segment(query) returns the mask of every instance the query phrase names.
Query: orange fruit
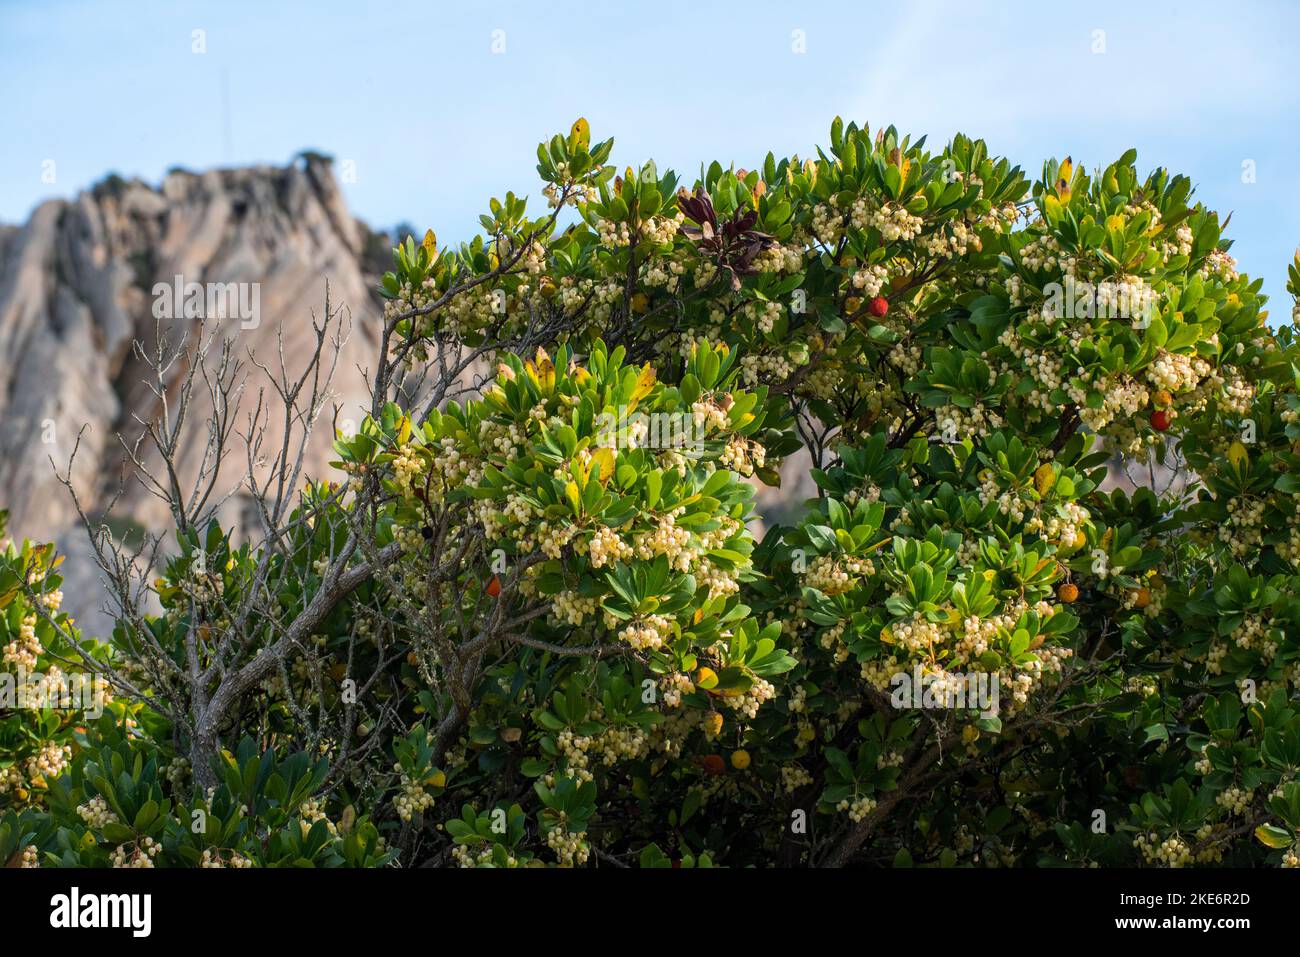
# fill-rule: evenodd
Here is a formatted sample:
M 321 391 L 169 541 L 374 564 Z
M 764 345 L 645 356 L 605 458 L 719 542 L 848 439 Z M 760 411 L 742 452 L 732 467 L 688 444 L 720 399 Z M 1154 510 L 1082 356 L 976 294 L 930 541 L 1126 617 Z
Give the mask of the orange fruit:
M 1079 593 L 1077 586 L 1069 582 L 1065 582 L 1059 588 L 1057 594 L 1060 601 L 1067 604 L 1073 603 L 1078 599 Z

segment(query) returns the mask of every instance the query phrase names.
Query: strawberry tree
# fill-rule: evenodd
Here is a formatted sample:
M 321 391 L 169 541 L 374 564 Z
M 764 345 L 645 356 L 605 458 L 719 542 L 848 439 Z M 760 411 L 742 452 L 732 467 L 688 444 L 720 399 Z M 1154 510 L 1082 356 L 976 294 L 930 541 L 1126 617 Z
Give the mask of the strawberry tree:
M 393 252 L 369 415 L 336 436 L 338 483 L 315 477 L 265 548 L 248 547 L 214 521 L 178 528 L 178 549 L 154 586 L 163 614 L 124 619 L 114 639 L 119 671 L 135 675 L 137 729 L 103 729 L 49 817 L 10 815 L 0 840 L 29 840 L 48 861 L 149 860 L 492 866 L 918 865 L 1296 863 L 1296 578 L 1300 415 L 1293 330 L 1270 325 L 1259 283 L 1237 272 L 1219 215 L 1194 201 L 1191 182 L 1160 168 L 1142 177 L 1132 151 L 1100 169 L 1053 158 L 1035 179 L 964 135 L 943 146 L 838 120 L 814 156 L 765 157 L 751 168 L 706 164 L 692 182 L 649 161 L 619 169 L 583 119 L 538 147 L 544 210 L 514 192 L 490 201 L 479 236 L 453 247 L 409 236 Z M 810 502 L 788 502 L 784 525 L 756 505 L 803 471 L 814 480 Z M 125 798 L 102 769 L 142 753 Z M 208 839 L 187 838 L 176 828 L 198 811 L 214 819 Z

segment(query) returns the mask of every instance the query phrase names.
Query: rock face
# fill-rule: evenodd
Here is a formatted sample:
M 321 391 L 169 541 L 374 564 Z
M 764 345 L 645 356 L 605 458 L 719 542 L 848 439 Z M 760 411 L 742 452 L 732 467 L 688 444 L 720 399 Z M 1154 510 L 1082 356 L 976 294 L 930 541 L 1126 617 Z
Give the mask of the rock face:
M 279 331 L 289 372 L 299 369 L 315 343 L 311 314 L 323 314 L 327 279 L 332 303 L 350 312 L 350 335 L 338 363 L 332 390 L 343 417 L 357 417 L 368 396 L 364 373 L 375 367 L 381 307 L 374 291 L 389 245 L 349 214 L 326 159 L 309 154 L 289 166 L 169 174 L 158 189 L 113 177 L 70 201 L 46 201 L 23 227 L 0 227 L 0 506 L 9 509 L 11 535 L 58 542 L 69 554 L 64 604 L 90 634 L 102 634 L 108 622 L 96 612 L 104 599 L 71 498 L 55 478 L 53 460 L 61 473 L 81 431 L 73 483 L 86 512 L 95 518 L 118 487 L 127 460 L 118 435 L 131 442 L 140 428 L 134 418 L 154 415 L 159 401 L 141 382 L 148 371 L 131 344 L 153 345 L 159 328 L 169 341 L 188 333 L 195 342 L 202 320 L 185 311 L 184 284 L 197 283 L 205 293 L 201 313 L 246 362 L 247 383 L 235 421 L 241 428 L 267 377 L 247 360 L 249 351 L 274 368 L 278 363 Z M 157 530 L 169 526 L 166 506 L 138 483 L 129 482 L 114 515 L 118 521 Z M 200 404 L 183 426 L 181 459 L 192 483 L 207 440 L 207 410 Z M 304 467 L 306 475 L 325 476 L 332 437 L 327 407 Z M 244 451 L 237 439 L 216 498 L 234 488 L 247 469 Z M 222 516 L 235 526 L 242 520 L 238 495 Z M 213 308 L 220 299 L 228 306 L 225 319 Z M 173 388 L 184 368 L 181 362 L 168 382 Z M 180 310 L 175 295 L 163 291 L 181 286 Z M 268 435 L 272 454 L 279 437 Z

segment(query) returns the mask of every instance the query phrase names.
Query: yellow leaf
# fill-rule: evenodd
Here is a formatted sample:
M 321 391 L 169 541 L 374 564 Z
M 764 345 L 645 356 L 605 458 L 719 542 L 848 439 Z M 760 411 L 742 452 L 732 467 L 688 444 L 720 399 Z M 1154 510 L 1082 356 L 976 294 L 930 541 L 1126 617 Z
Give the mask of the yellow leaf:
M 588 121 L 583 117 L 579 117 L 573 124 L 571 128 L 570 138 L 571 145 L 585 149 L 589 146 L 590 140 L 590 129 Z
M 436 235 L 432 229 L 428 229 L 423 239 L 422 246 L 426 251 L 428 255 L 428 262 L 433 263 L 438 257 Z
M 591 462 L 599 468 L 598 479 L 603 486 L 607 483 L 614 473 L 615 465 L 615 454 L 613 450 L 608 448 L 597 448 L 591 452 Z
M 1073 179 L 1073 168 L 1071 158 L 1067 156 L 1058 169 L 1058 180 L 1056 184 L 1056 190 L 1058 194 L 1063 202 L 1069 202 L 1071 195 L 1071 191 L 1070 187 Z
M 641 370 L 629 400 L 629 407 L 635 407 L 640 400 L 650 393 L 656 383 L 656 373 L 650 364 L 646 363 Z
M 539 347 L 536 353 L 535 362 L 526 363 L 526 369 L 543 396 L 548 396 L 553 391 L 556 377 L 554 364 L 544 349 Z
M 1035 487 L 1040 497 L 1045 496 L 1053 484 L 1054 474 L 1052 466 L 1048 463 L 1043 463 L 1037 469 L 1034 476 Z

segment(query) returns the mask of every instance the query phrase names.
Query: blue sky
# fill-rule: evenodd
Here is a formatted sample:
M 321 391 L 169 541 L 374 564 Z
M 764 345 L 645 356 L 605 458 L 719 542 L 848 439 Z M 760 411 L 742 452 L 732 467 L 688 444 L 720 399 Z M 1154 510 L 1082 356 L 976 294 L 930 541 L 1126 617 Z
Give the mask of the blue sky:
M 753 166 L 766 152 L 810 154 L 835 114 L 945 140 L 961 129 L 1035 173 L 1049 154 L 1101 166 L 1134 145 L 1142 170 L 1159 164 L 1191 176 L 1206 204 L 1234 215 L 1229 231 L 1243 269 L 1264 279 L 1280 320 L 1285 268 L 1300 240 L 1300 3 L 1276 2 L 1040 3 L 918 0 L 800 4 L 785 2 L 498 2 L 217 2 L 0 0 L 0 62 L 6 82 L 0 102 L 0 222 L 21 222 L 43 198 L 72 195 L 112 170 L 156 183 L 168 168 L 284 162 L 307 146 L 353 162 L 356 180 L 343 185 L 355 214 L 375 225 L 434 226 L 442 242 L 470 237 L 489 196 L 511 190 L 536 196 L 535 144 L 585 114 L 597 138 L 614 135 L 619 165 L 653 159 L 693 177 L 702 160 Z M 202 29 L 206 53 L 192 53 L 194 31 Z M 42 181 L 46 160 L 54 160 L 55 183 Z M 1254 162 L 1255 183 L 1242 182 L 1246 161 Z

